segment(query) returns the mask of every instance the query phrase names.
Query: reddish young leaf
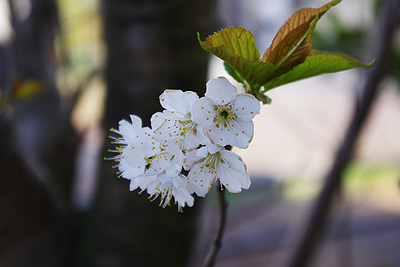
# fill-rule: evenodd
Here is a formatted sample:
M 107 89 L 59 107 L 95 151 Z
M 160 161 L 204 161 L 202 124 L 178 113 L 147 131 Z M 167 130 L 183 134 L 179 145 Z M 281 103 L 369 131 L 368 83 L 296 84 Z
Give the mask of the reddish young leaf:
M 272 42 L 271 46 L 267 50 L 262 57 L 262 61 L 272 63 L 275 67 L 275 72 L 273 76 L 276 77 L 290 70 L 295 66 L 302 63 L 310 53 L 312 48 L 312 34 L 316 24 L 320 17 L 334 5 L 338 4 L 342 0 L 334 0 L 319 8 L 308 8 L 300 10 L 293 14 L 280 29 Z

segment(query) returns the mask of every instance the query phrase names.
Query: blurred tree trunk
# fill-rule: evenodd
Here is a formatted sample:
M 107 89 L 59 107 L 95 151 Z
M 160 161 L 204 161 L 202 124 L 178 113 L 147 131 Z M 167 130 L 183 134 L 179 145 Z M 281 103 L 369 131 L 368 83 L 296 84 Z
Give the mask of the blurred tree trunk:
M 13 4 L 17 1 L 8 0 L 14 36 L 11 42 L 0 47 L 1 76 L 0 83 L 2 96 L 11 95 L 11 88 L 30 80 L 41 84 L 42 90 L 38 95 L 24 100 L 11 103 L 0 109 L 0 219 L 0 266 L 68 266 L 70 247 L 70 220 L 66 219 L 70 214 L 69 200 L 70 190 L 73 179 L 75 153 L 78 141 L 69 120 L 69 114 L 64 113 L 64 108 L 61 104 L 55 82 L 56 60 L 54 50 L 55 35 L 58 27 L 58 13 L 56 2 L 52 0 L 29 0 L 30 6 L 29 12 L 24 14 Z
M 54 48 L 55 36 L 59 28 L 57 4 L 55 0 L 33 0 L 30 11 L 26 18 L 21 18 L 20 12 L 13 6 L 14 1 L 9 1 L 11 12 L 11 19 L 15 35 L 10 47 L 4 49 L 10 54 L 8 68 L 10 79 L 9 86 L 12 87 L 16 84 L 32 80 L 41 84 L 42 90 L 38 95 L 23 101 L 19 101 L 10 105 L 11 114 L 10 125 L 19 153 L 32 173 L 44 184 L 60 212 L 66 212 L 69 208 L 71 185 L 73 181 L 75 152 L 79 142 L 76 134 L 70 122 L 69 109 L 62 105 L 56 84 L 55 74 L 57 69 L 57 61 Z
M 162 110 L 159 101 L 159 95 L 166 89 L 176 88 L 204 93 L 207 72 L 208 54 L 203 51 L 198 44 L 196 32 L 200 32 L 203 37 L 212 32 L 214 4 L 212 0 L 188 0 L 160 1 L 103 0 L 104 32 L 107 49 L 106 80 L 108 90 L 104 123 L 104 128 L 116 127 L 121 119 L 129 119 L 128 114 L 135 114 L 141 117 L 144 125 L 149 125 L 149 119 L 154 112 Z M 164 210 L 158 207 L 158 203 L 150 203 L 146 196 L 129 191 L 129 180 L 117 179 L 114 170 L 110 167 L 115 163 L 106 161 L 102 164 L 98 191 L 93 212 L 89 216 L 82 249 L 81 262 L 82 266 L 185 266 L 189 257 L 196 223 L 196 208 L 185 208 L 183 214 L 179 214 L 175 205 Z

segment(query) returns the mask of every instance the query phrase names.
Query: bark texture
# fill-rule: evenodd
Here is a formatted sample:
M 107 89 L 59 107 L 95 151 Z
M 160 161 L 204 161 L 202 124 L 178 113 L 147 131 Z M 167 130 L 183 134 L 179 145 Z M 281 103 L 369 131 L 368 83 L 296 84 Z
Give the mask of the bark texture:
M 155 112 L 162 110 L 158 96 L 166 89 L 174 89 L 191 90 L 203 94 L 205 90 L 208 56 L 198 45 L 196 31 L 204 36 L 211 33 L 213 22 L 213 1 L 184 1 L 128 1 L 102 0 L 102 8 L 104 19 L 104 33 L 107 49 L 106 78 L 108 91 L 104 124 L 105 129 L 116 127 L 121 119 L 129 119 L 128 114 L 135 114 L 141 117 L 144 125 L 149 125 L 150 116 Z M 83 266 L 185 266 L 190 254 L 196 219 L 196 208 L 185 208 L 183 214 L 177 213 L 177 207 L 173 205 L 164 210 L 158 207 L 158 202 L 151 204 L 144 193 L 140 196 L 133 192 L 129 192 L 129 181 L 117 178 L 112 166 L 113 162 L 106 161 L 102 164 L 100 181 L 94 210 L 89 216 L 89 222 L 85 231 L 86 237 L 82 245 L 83 256 L 82 260 Z

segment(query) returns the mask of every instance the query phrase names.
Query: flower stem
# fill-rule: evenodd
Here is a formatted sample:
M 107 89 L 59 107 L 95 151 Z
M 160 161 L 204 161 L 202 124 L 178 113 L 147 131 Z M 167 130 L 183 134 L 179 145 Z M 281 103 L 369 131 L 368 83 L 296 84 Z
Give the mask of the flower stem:
M 219 181 L 218 180 L 219 186 L 215 187 L 217 188 L 219 206 L 220 212 L 219 225 L 210 250 L 204 261 L 203 267 L 211 267 L 214 265 L 215 261 L 216 258 L 220 248 L 221 248 L 223 235 L 225 228 L 225 226 L 227 210 L 228 203 L 225 198 L 225 192 Z

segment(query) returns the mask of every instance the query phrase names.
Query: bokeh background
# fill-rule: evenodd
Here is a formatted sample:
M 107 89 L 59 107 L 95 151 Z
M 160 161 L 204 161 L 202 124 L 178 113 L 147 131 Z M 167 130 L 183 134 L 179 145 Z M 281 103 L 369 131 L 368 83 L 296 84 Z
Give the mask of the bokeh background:
M 292 13 L 304 7 L 319 7 L 327 2 L 318 0 L 192 0 L 147 1 L 129 0 L 0 0 L 0 266 L 200 266 L 211 244 L 218 222 L 218 201 L 213 191 L 204 199 L 196 199 L 194 208 L 185 208 L 184 214 L 178 214 L 175 205 L 163 210 L 142 195 L 129 191 L 129 181 L 117 178 L 111 162 L 102 159 L 113 155 L 106 151 L 111 148 L 108 130 L 130 114 L 139 115 L 148 126 L 150 116 L 161 109 L 157 99 L 164 89 L 194 90 L 203 95 L 207 79 L 226 75 L 221 61 L 201 49 L 196 38 L 197 31 L 203 40 L 210 34 L 226 26 L 241 26 L 253 32 L 261 54 L 266 50 L 279 28 Z M 272 90 L 268 95 L 272 100 L 255 119 L 255 136 L 247 150 L 234 150 L 244 158 L 252 180 L 252 187 L 239 194 L 225 194 L 229 203 L 226 231 L 215 266 L 285 266 L 292 255 L 339 147 L 345 135 L 368 72 L 364 70 L 353 70 L 304 80 Z M 352 159 L 347 166 L 326 227 L 309 266 L 400 266 L 400 41 L 399 20 L 398 16 L 384 75 L 367 120 L 355 145 Z M 344 52 L 364 62 L 370 62 L 375 56 L 381 9 L 388 0 L 345 0 L 328 12 L 318 23 L 313 40 L 313 47 L 319 50 Z

